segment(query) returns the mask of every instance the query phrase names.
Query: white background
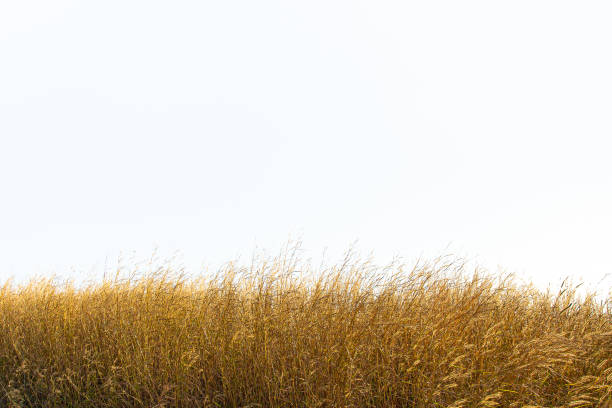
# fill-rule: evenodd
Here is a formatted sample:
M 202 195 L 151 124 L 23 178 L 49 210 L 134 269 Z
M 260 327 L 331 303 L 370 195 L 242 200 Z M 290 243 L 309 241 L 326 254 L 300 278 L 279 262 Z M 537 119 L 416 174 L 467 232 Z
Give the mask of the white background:
M 384 262 L 397 253 L 409 259 L 452 251 L 468 257 L 495 271 L 498 266 L 528 276 L 541 285 L 558 282 L 567 275 L 594 285 L 612 271 L 612 160 L 612 5 L 606 1 L 272 1 L 2 0 L 0 12 L 0 280 L 57 273 L 78 279 L 127 251 L 145 258 L 156 246 L 163 255 L 178 250 L 191 272 L 252 253 L 256 246 L 275 251 L 291 236 L 301 237 L 310 255 L 342 253 L 356 238 L 363 252 L 373 251 Z M 607 294 L 610 278 L 598 288 Z

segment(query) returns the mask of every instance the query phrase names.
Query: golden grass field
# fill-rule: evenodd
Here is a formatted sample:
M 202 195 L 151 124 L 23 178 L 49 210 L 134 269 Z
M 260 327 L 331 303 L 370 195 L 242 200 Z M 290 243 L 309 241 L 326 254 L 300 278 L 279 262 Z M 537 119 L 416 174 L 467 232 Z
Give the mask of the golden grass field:
M 612 407 L 612 301 L 577 296 L 576 288 L 566 283 L 558 293 L 544 293 L 531 286 L 517 285 L 509 276 L 502 278 L 467 269 L 459 259 L 443 257 L 409 267 L 396 264 L 381 268 L 350 254 L 336 266 L 312 268 L 289 250 L 274 258 L 243 266 L 228 264 L 213 277 L 189 279 L 170 266 L 109 277 L 102 282 L 79 287 L 40 279 L 19 287 L 8 283 L 0 289 L 0 407 L 489 407 Z

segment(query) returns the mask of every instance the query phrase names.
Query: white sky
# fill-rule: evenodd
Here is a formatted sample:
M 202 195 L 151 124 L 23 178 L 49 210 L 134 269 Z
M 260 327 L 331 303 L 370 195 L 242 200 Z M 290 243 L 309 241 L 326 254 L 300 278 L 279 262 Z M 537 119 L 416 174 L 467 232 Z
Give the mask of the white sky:
M 300 236 L 311 254 L 338 254 L 357 238 L 364 253 L 372 250 L 384 261 L 396 253 L 410 258 L 452 250 L 494 269 L 498 266 L 553 284 L 568 275 L 594 285 L 612 270 L 612 51 L 612 4 L 608 1 L 329 1 L 273 1 L 1 0 L 0 11 L 0 280 L 55 272 L 76 277 L 125 251 L 146 257 L 156 245 L 162 254 L 180 250 L 188 268 L 250 255 L 256 246 L 275 251 L 291 236 Z

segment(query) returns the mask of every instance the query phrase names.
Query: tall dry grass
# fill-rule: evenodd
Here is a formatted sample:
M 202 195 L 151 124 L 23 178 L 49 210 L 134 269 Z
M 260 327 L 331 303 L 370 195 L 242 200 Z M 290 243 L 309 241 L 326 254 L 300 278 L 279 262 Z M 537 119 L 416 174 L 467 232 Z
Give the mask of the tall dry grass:
M 117 277 L 82 288 L 41 279 L 24 286 L 5 285 L 0 292 L 0 407 L 508 407 L 606 407 L 612 405 L 612 304 L 592 297 L 578 298 L 573 287 L 566 285 L 559 294 L 544 293 L 531 287 L 519 286 L 508 277 L 503 279 L 467 271 L 462 262 L 445 257 L 409 268 L 397 264 L 380 269 L 351 255 L 338 265 L 315 270 L 290 251 L 274 259 L 242 267 L 230 264 L 212 278 L 188 279 L 168 267 L 125 279 Z

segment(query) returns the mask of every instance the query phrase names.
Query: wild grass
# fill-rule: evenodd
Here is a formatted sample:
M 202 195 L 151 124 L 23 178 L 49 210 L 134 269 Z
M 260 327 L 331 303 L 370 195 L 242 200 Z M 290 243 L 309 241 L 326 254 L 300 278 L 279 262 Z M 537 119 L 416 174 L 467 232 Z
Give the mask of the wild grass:
M 468 272 L 463 262 L 446 257 L 408 267 L 396 263 L 382 269 L 351 254 L 337 265 L 315 269 L 290 252 L 243 267 L 229 263 L 216 276 L 188 279 L 168 266 L 122 279 L 118 276 L 82 287 L 40 279 L 19 287 L 7 283 L 0 290 L 0 407 L 506 407 L 612 407 L 612 302 L 596 300 L 593 296 L 577 297 L 576 288 L 566 284 L 559 293 L 544 293 L 531 286 L 517 285 L 510 277 L 498 278 L 475 271 Z

